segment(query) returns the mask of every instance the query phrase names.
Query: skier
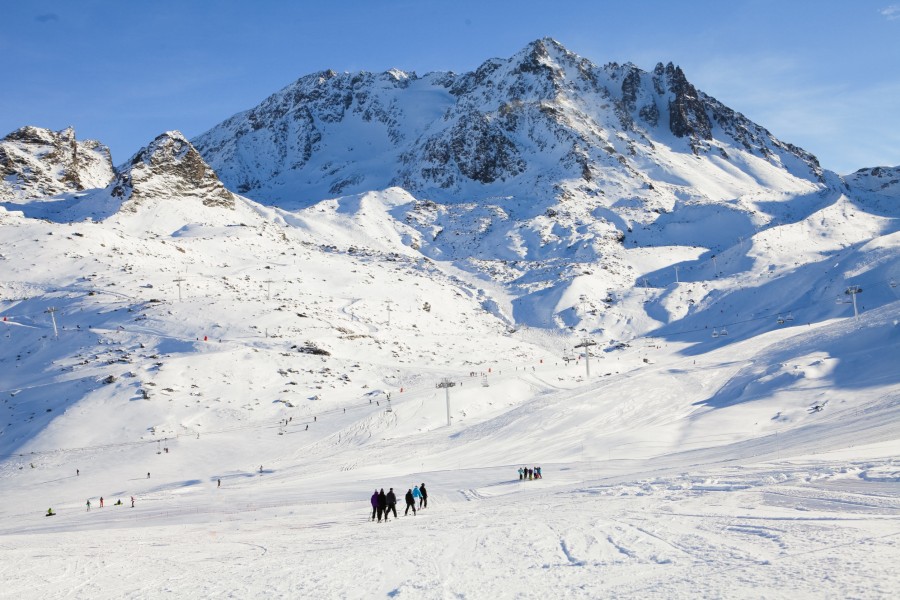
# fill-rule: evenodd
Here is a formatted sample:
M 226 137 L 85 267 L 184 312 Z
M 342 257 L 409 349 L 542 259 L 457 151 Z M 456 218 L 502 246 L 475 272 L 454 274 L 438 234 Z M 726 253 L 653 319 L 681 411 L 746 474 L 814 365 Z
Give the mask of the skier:
M 80 474 L 80 470 L 78 469 L 76 469 L 76 476 L 79 476 Z
M 101 509 L 104 505 L 104 502 L 103 497 L 100 497 L 99 501 L 99 505 Z
M 220 488 L 221 486 L 221 479 L 217 479 L 217 488 Z
M 423 482 L 419 487 L 421 498 L 419 509 L 427 508 L 427 491 Z
M 386 513 L 387 507 L 387 502 L 386 495 L 382 487 L 378 495 L 377 514 L 378 518 L 378 522 L 382 522 L 382 515 L 384 515 L 385 522 L 387 522 L 387 517 Z
M 131 507 L 133 508 L 135 505 L 135 500 L 133 496 L 131 496 Z
M 421 501 L 421 493 L 418 486 L 414 486 L 412 493 L 414 500 L 418 500 Z
M 406 509 L 403 516 L 407 516 L 410 509 L 412 509 L 414 516 L 416 515 L 415 501 L 413 496 L 412 489 L 409 489 L 405 496 L 406 505 Z
M 541 468 L 539 465 L 537 468 L 536 466 L 537 476 L 538 479 L 542 479 L 542 473 Z
M 385 512 L 385 519 L 387 519 L 387 515 L 392 511 L 396 519 L 398 517 L 396 508 L 397 499 L 392 487 L 390 488 L 388 493 L 386 497 L 387 504 L 387 508 Z
M 150 472 L 147 473 L 147 478 L 150 478 Z
M 375 490 L 370 500 L 372 508 L 372 515 L 371 520 L 375 522 L 379 496 L 378 491 L 379 490 Z
M 48 508 L 48 510 L 45 516 L 54 516 L 57 514 L 52 511 L 52 508 Z
M 86 503 L 87 509 L 85 510 L 90 511 L 91 509 L 91 504 L 89 498 Z
M 522 480 L 523 478 L 524 471 L 523 468 L 519 467 L 518 472 L 519 480 Z

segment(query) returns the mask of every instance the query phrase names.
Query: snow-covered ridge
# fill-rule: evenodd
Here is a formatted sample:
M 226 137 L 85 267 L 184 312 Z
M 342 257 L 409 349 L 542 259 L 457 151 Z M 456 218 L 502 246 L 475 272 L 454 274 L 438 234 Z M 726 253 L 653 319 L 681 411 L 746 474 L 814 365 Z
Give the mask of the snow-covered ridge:
M 844 177 L 849 187 L 854 190 L 875 194 L 888 198 L 900 199 L 900 167 L 880 167 L 864 168 Z

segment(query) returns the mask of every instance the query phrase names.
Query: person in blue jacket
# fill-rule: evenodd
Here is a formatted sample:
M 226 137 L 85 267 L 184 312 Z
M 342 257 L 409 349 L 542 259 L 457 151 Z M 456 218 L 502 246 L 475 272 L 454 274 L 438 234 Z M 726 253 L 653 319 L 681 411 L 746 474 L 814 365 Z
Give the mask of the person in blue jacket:
M 375 490 L 371 497 L 372 515 L 371 520 L 374 521 L 376 517 L 376 513 L 378 505 L 378 496 L 379 498 L 378 490 Z

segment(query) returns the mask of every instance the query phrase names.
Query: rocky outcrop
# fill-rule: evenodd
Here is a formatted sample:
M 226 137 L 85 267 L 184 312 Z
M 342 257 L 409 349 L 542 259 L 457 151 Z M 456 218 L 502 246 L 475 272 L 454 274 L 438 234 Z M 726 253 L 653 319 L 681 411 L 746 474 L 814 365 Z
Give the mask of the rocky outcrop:
M 706 107 L 694 86 L 688 82 L 681 68 L 669 63 L 665 69 L 668 90 L 673 96 L 668 103 L 670 131 L 678 137 L 689 137 L 693 140 L 712 140 L 712 126 L 706 111 Z
M 94 140 L 77 141 L 73 127 L 57 131 L 27 125 L 9 134 L 0 141 L 0 199 L 5 200 L 24 200 L 48 197 L 64 193 L 104 187 L 113 179 L 115 173 L 108 148 Z
M 204 160 L 187 139 L 179 131 L 170 131 L 159 136 L 133 156 L 129 163 L 120 168 L 120 172 L 111 188 L 112 196 L 128 201 L 122 206 L 135 210 L 145 199 L 182 198 L 197 198 L 206 206 L 234 208 L 235 196 L 226 189 L 214 171 Z

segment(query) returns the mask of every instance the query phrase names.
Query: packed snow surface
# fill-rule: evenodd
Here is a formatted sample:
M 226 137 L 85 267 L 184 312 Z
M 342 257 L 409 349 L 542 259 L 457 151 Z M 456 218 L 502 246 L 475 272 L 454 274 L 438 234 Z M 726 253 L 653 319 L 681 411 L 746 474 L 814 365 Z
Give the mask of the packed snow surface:
M 45 215 L 1 212 L 3 243 L 2 399 L 0 543 L 4 584 L 0 596 L 11 598 L 214 596 L 251 597 L 891 597 L 899 582 L 895 565 L 900 556 L 900 384 L 896 233 L 887 217 L 856 212 L 844 243 L 817 235 L 828 215 L 757 234 L 717 265 L 728 276 L 705 279 L 689 248 L 629 249 L 634 265 L 651 273 L 674 261 L 682 266 L 682 282 L 614 291 L 607 320 L 627 318 L 632 335 L 611 341 L 597 330 L 588 366 L 579 344 L 586 331 L 516 326 L 507 316 L 503 289 L 450 263 L 426 258 L 403 243 L 407 229 L 390 215 L 412 199 L 402 192 L 392 191 L 324 203 L 293 214 L 239 199 L 233 207 L 205 206 L 200 199 L 149 200 L 97 222 L 58 218 L 45 204 L 21 208 Z M 371 491 L 393 487 L 400 498 L 399 517 L 382 524 L 369 520 Z M 865 287 L 859 321 L 852 318 L 852 305 L 833 303 L 847 277 Z M 429 491 L 428 508 L 404 517 L 403 493 L 423 481 Z M 543 480 L 519 481 L 518 467 L 541 465 Z M 98 199 L 88 196 L 65 210 L 90 212 Z M 575 297 L 571 318 L 595 324 Z M 449 377 L 450 427 L 441 381 Z

